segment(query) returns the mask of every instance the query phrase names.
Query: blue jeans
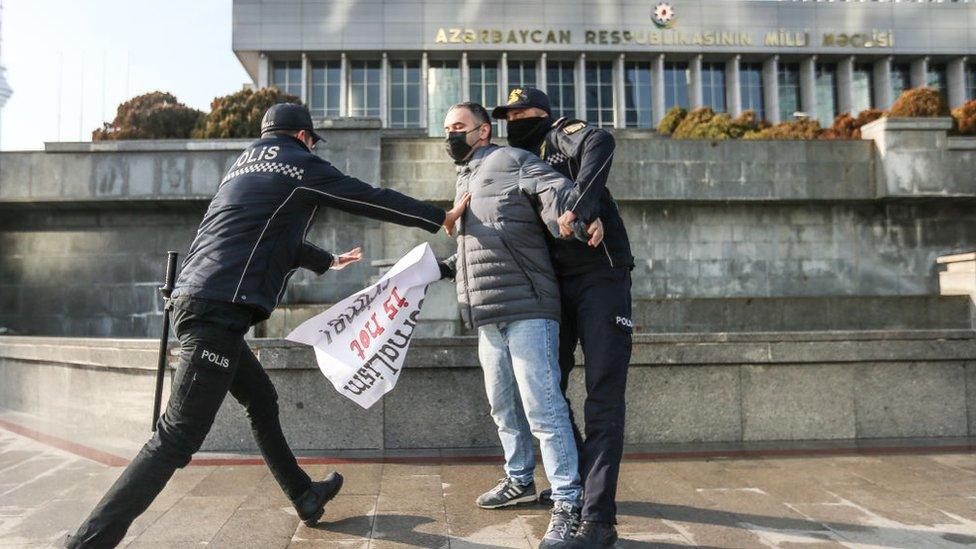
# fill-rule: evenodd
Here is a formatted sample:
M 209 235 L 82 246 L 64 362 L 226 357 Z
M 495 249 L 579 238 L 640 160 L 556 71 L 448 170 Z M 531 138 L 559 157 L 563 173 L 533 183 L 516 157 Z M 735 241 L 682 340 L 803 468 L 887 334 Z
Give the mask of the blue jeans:
M 507 476 L 523 484 L 532 481 L 535 462 L 532 435 L 539 440 L 543 464 L 552 489 L 552 500 L 580 504 L 582 491 L 578 468 L 578 454 L 569 417 L 569 408 L 560 390 L 561 375 L 558 362 L 559 325 L 555 320 L 533 319 L 479 326 L 479 357 L 484 373 L 487 395 L 505 454 L 505 468 Z

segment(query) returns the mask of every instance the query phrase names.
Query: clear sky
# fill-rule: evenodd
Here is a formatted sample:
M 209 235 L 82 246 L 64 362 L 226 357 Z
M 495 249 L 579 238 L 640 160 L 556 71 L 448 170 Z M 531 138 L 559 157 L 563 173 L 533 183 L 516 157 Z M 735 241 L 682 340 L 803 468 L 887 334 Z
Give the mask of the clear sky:
M 171 0 L 152 2 L 141 0 L 0 0 L 3 5 L 2 26 L 2 59 L 13 94 L 3 111 L 0 144 L 4 150 L 42 149 L 44 141 L 89 141 L 92 130 L 113 118 L 118 104 L 128 97 L 155 90 L 169 91 L 187 105 L 207 111 L 213 97 L 235 91 L 251 81 L 231 50 L 231 0 Z

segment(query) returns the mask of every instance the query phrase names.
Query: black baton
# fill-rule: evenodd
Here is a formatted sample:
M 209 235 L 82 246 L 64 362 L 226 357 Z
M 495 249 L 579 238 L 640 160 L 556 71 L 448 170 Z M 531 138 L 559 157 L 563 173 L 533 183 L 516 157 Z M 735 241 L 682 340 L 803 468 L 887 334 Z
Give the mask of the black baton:
M 159 291 L 164 299 L 164 309 L 162 331 L 159 348 L 153 409 L 152 425 L 151 430 L 155 432 L 160 413 L 164 379 L 167 362 L 167 356 L 169 333 L 169 312 L 168 301 L 174 286 L 177 266 L 178 252 L 174 251 L 167 251 L 167 265 L 165 279 L 165 285 L 160 287 Z

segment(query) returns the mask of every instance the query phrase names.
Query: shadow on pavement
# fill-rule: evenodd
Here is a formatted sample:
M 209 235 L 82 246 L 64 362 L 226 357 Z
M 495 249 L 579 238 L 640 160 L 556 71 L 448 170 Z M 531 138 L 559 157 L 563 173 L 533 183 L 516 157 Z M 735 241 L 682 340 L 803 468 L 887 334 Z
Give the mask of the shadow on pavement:
M 437 522 L 430 517 L 404 514 L 381 514 L 373 516 L 359 516 L 349 517 L 335 522 L 321 523 L 313 529 L 340 533 L 356 536 L 362 536 L 362 526 L 364 522 L 373 523 L 372 539 L 434 549 L 449 547 L 451 540 L 463 541 L 465 549 L 498 549 L 497 545 L 480 543 L 447 535 L 421 532 L 415 530 L 422 525 Z

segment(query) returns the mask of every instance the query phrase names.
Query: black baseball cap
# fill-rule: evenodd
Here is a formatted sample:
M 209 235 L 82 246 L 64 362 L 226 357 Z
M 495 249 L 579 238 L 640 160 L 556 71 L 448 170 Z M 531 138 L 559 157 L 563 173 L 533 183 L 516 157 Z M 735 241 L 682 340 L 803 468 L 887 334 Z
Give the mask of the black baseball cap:
M 521 88 L 513 88 L 509 95 L 507 104 L 502 106 L 498 106 L 494 108 L 491 114 L 494 119 L 505 119 L 508 111 L 514 109 L 519 109 L 535 107 L 544 110 L 546 113 L 551 115 L 551 108 L 549 99 L 546 93 L 536 88 L 526 87 Z
M 310 132 L 313 137 L 314 142 L 323 141 L 325 140 L 314 131 L 311 115 L 306 107 L 302 105 L 291 103 L 278 103 L 269 108 L 264 115 L 261 124 L 261 130 L 262 134 L 266 132 L 280 130 L 305 130 Z

